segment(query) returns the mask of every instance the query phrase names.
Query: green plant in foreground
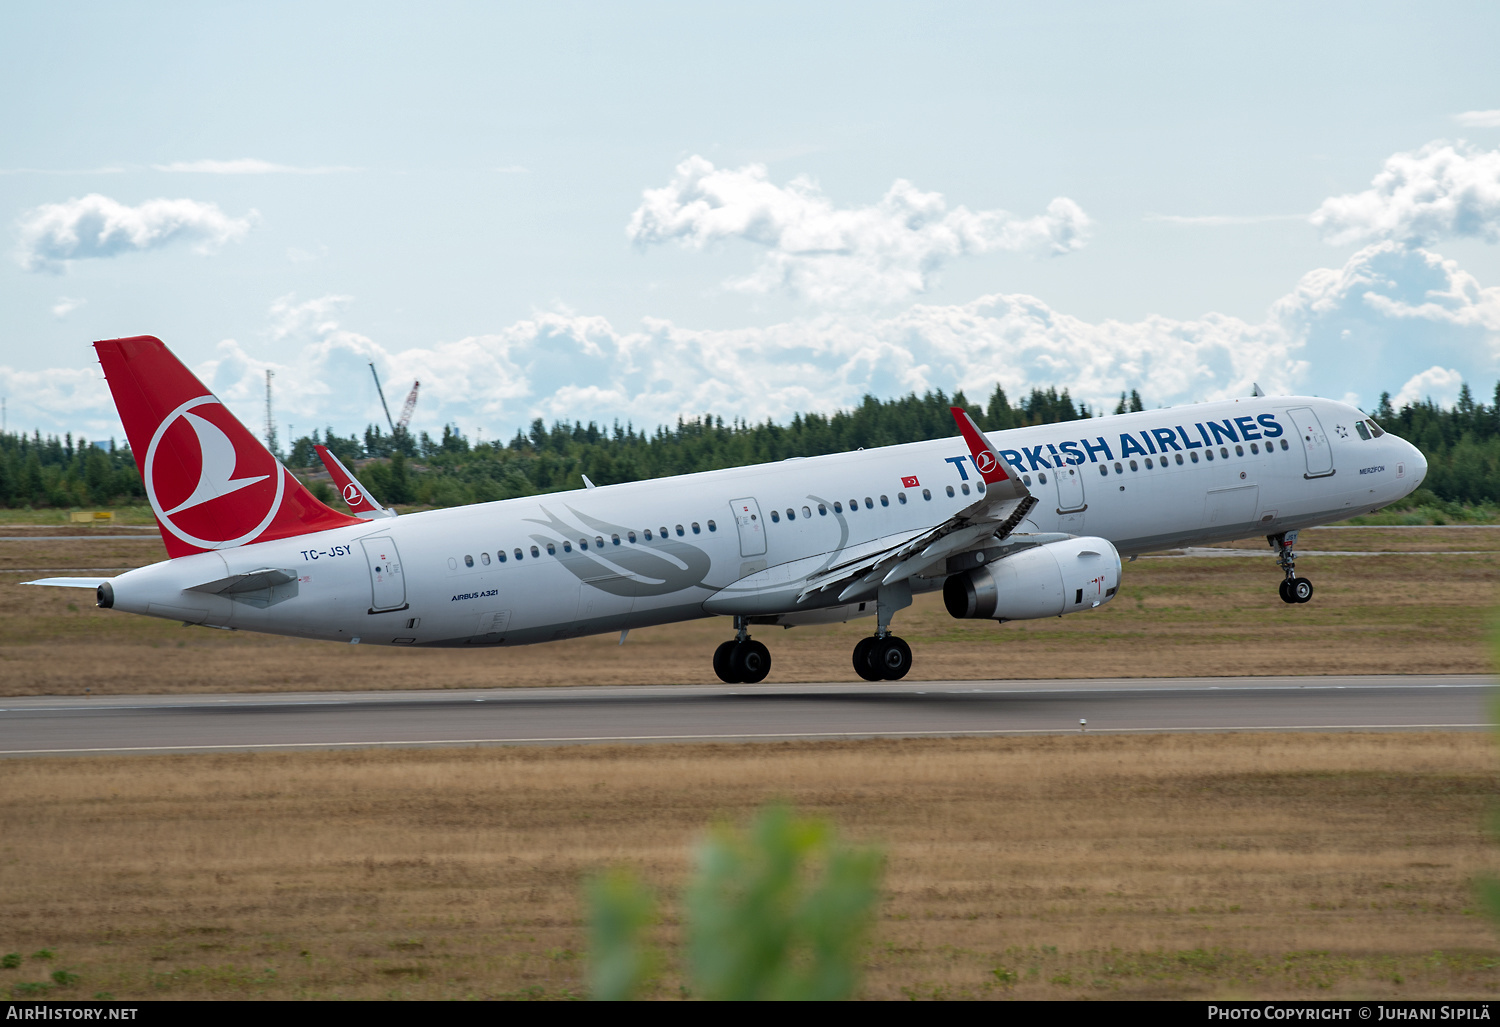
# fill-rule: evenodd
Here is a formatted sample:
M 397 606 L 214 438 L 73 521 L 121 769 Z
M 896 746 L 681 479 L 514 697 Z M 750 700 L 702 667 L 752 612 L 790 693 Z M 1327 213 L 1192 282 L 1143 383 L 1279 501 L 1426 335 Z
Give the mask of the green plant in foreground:
M 692 995 L 709 1000 L 850 998 L 858 984 L 861 945 L 874 912 L 883 860 L 876 850 L 844 847 L 826 821 L 796 817 L 784 805 L 765 808 L 744 832 L 723 825 L 713 828 L 697 850 L 697 873 L 686 894 L 687 966 Z M 631 997 L 645 978 L 649 962 L 640 938 L 652 918 L 650 893 L 632 878 L 619 872 L 599 878 L 591 885 L 594 997 L 615 999 Z
M 22 958 L 21 953 L 9 953 L 0 958 L 0 968 L 7 969 L 15 969 L 21 966 Z

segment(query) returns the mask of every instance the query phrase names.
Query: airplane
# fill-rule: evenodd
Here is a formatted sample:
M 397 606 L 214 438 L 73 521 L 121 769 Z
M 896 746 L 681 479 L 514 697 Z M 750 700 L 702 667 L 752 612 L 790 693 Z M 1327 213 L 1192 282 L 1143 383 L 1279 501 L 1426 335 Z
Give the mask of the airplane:
M 389 517 L 336 459 L 338 483 L 363 516 L 338 513 L 315 498 L 158 339 L 146 336 L 94 343 L 170 558 L 113 576 L 47 578 L 25 584 L 93 588 L 98 607 L 220 628 L 384 646 L 479 648 L 548 642 L 630 629 L 716 615 L 733 617 L 734 635 L 713 652 L 712 668 L 725 683 L 757 683 L 771 671 L 771 653 L 751 627 L 832 623 L 873 616 L 875 630 L 853 647 L 853 669 L 864 680 L 898 680 L 912 668 L 911 647 L 891 631 L 892 619 L 918 595 L 938 590 L 951 616 L 1009 622 L 1096 610 L 1116 597 L 1124 556 L 1263 534 L 1278 556 L 1281 600 L 1305 604 L 1314 586 L 1296 573 L 1293 546 L 1300 529 L 1376 510 L 1415 491 L 1428 470 L 1422 453 L 1348 404 L 1313 397 L 1249 397 L 986 433 L 954 406 L 957 437 L 661 478 Z

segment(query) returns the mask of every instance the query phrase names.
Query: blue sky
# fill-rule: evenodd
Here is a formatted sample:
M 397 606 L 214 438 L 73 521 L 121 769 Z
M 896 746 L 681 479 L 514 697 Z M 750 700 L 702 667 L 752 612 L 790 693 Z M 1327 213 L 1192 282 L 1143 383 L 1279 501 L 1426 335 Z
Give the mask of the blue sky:
M 656 424 L 701 411 L 757 419 L 932 387 L 978 394 L 1056 384 L 1097 405 L 1132 387 L 1157 405 L 1267 389 L 1376 401 L 1380 390 L 1449 400 L 1463 379 L 1487 395 L 1500 375 L 1500 76 L 1491 53 L 1500 13 L 1493 5 L 1041 4 L 60 5 L 11 3 L 0 10 L 0 201 L 9 235 L 0 263 L 0 383 L 10 428 L 119 432 L 88 342 L 142 332 L 160 336 L 251 423 L 259 421 L 263 369 L 275 368 L 281 428 L 329 424 L 348 432 L 380 417 L 365 363 L 374 359 L 395 394 L 423 380 L 416 426 L 506 436 L 535 416 Z

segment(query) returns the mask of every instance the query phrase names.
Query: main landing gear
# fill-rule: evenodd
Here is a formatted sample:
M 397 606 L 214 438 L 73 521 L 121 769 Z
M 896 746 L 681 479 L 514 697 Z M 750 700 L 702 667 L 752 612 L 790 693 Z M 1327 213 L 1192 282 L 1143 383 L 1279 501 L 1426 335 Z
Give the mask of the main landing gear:
M 854 647 L 852 660 L 854 669 L 861 678 L 868 681 L 899 680 L 911 670 L 912 654 L 909 645 L 902 639 L 890 633 L 889 626 L 894 613 L 911 603 L 910 586 L 903 582 L 894 587 L 883 587 L 877 597 L 877 631 L 874 636 L 863 639 Z
M 771 657 L 766 645 L 750 638 L 745 617 L 735 616 L 736 638 L 722 643 L 716 650 L 713 657 L 713 668 L 718 677 L 726 683 L 759 683 L 768 675 L 771 665 Z
M 1296 555 L 1293 550 L 1298 532 L 1294 530 L 1267 536 L 1268 543 L 1277 553 L 1277 560 L 1284 573 L 1284 578 L 1279 587 L 1279 593 L 1282 600 L 1288 604 L 1309 602 L 1315 589 L 1308 578 L 1295 576 L 1295 561 Z

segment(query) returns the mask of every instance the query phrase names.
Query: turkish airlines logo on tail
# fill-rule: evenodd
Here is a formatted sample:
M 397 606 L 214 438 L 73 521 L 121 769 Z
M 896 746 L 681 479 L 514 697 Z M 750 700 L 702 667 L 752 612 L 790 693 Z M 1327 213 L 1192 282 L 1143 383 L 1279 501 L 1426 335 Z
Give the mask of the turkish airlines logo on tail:
M 214 396 L 206 395 L 184 403 L 165 418 L 155 430 L 144 462 L 146 495 L 162 526 L 186 543 L 204 549 L 228 548 L 254 540 L 271 524 L 280 508 L 285 488 L 285 475 L 275 458 L 249 434 Z
M 994 453 L 988 450 L 982 450 L 975 455 L 976 465 L 982 474 L 988 475 L 994 472 L 998 465 L 998 461 Z
M 352 508 L 363 500 L 362 494 L 358 486 L 354 483 L 350 482 L 343 487 L 342 496 L 345 502 Z

